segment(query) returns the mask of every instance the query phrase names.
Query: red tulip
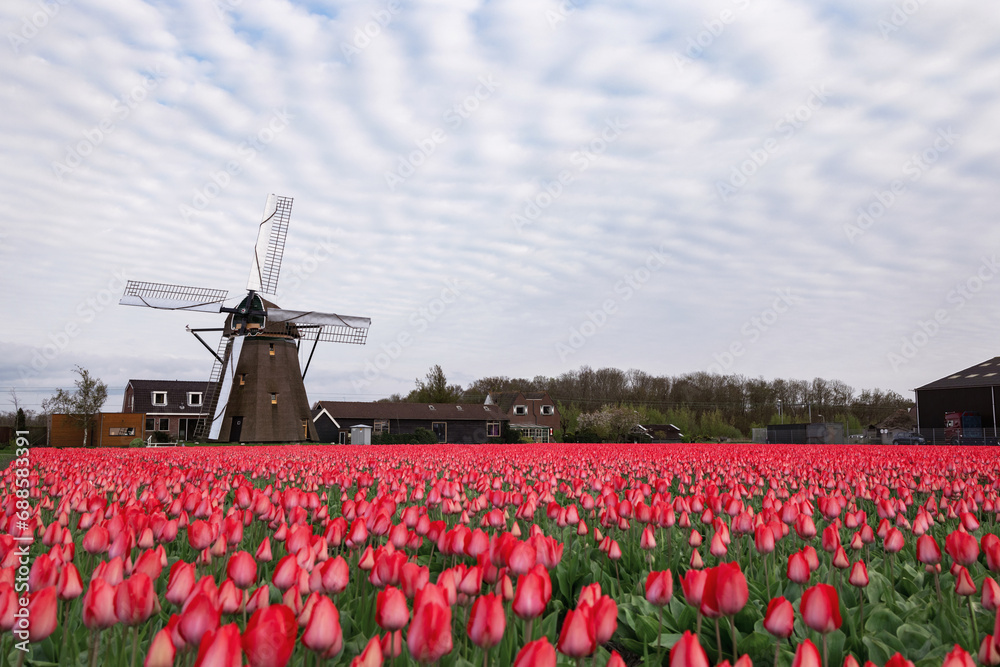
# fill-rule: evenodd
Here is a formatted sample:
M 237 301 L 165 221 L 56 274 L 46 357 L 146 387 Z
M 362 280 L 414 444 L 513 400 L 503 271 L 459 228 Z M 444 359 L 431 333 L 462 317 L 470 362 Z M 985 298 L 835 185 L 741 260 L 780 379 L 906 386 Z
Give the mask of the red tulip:
M 985 558 L 987 569 L 992 572 L 1000 572 L 1000 537 L 991 533 L 985 533 L 981 539 L 981 545 Z
M 957 595 L 964 596 L 970 596 L 976 593 L 977 590 L 975 584 L 968 571 L 964 566 L 959 566 L 956 576 L 956 581 L 955 590 Z
M 611 638 L 617 628 L 617 618 L 618 612 L 617 605 L 611 597 L 603 594 L 594 605 L 591 612 L 595 638 L 598 645 L 606 644 Z
M 163 628 L 155 634 L 149 646 L 143 667 L 173 667 L 176 654 L 176 648 L 171 638 L 171 631 L 167 628 Z
M 241 645 L 250 667 L 283 667 L 287 664 L 294 649 L 298 628 L 295 616 L 290 608 L 282 604 L 275 604 L 255 611 L 248 622 L 241 639 Z
M 856 587 L 867 587 L 869 580 L 866 566 L 863 561 L 858 561 L 853 564 L 849 577 L 849 583 Z
M 218 628 L 221 616 L 221 608 L 213 601 L 208 593 L 195 593 L 186 603 L 181 612 L 178 624 L 178 630 L 180 634 L 188 644 L 199 645 L 205 634 Z
M 506 618 L 502 598 L 488 593 L 476 599 L 471 610 L 467 627 L 467 633 L 472 642 L 483 649 L 487 649 L 499 643 L 502 638 L 506 624 Z
M 257 576 L 257 564 L 253 557 L 246 551 L 238 551 L 231 556 L 227 564 L 226 571 L 228 578 L 232 580 L 239 589 L 246 590 L 256 582 Z
M 773 531 L 765 523 L 757 526 L 754 531 L 755 545 L 757 552 L 765 555 L 774 551 L 775 547 L 775 537 Z
M 400 571 L 400 587 L 404 594 L 409 599 L 413 599 L 417 591 L 425 585 L 429 580 L 429 568 L 426 566 L 421 566 L 414 562 L 408 561 L 401 566 Z
M 82 545 L 84 550 L 89 554 L 101 554 L 107 552 L 110 544 L 110 539 L 108 531 L 103 525 L 97 524 L 90 528 L 83 538 Z
M 76 567 L 73 563 L 67 563 L 60 569 L 57 585 L 57 591 L 59 599 L 64 601 L 76 599 L 83 593 L 83 586 L 81 577 Z
M 412 620 L 409 626 L 407 637 L 407 645 L 412 657 L 422 663 L 434 662 L 452 650 L 451 617 L 451 609 L 447 602 L 443 592 L 437 585 L 428 583 L 416 593 Z
M 200 643 L 196 661 L 194 667 L 241 667 L 242 660 L 240 631 L 236 624 L 230 624 L 219 628 L 206 632 Z
M 378 592 L 376 600 L 376 623 L 384 629 L 391 631 L 399 630 L 406 626 L 410 619 L 406 596 L 398 589 L 390 585 Z
M 115 610 L 118 620 L 126 626 L 134 626 L 145 622 L 158 606 L 158 599 L 151 579 L 143 572 L 138 572 L 118 586 L 115 595 Z
M 973 536 L 960 530 L 956 529 L 949 534 L 946 538 L 946 550 L 953 560 L 957 563 L 966 567 L 976 562 L 979 554 L 979 545 Z
M 793 660 L 792 667 L 822 667 L 822 661 L 818 649 L 808 638 L 798 645 Z
M 109 628 L 119 622 L 115 610 L 115 603 L 116 591 L 115 587 L 107 583 L 104 579 L 97 577 L 91 581 L 89 588 L 83 598 L 83 608 L 82 612 L 83 622 L 86 627 L 93 630 Z
M 340 653 L 343 647 L 343 639 L 339 611 L 330 598 L 318 594 L 312 607 L 301 641 L 303 645 L 325 658 L 333 657 Z
M 1000 665 L 1000 647 L 994 637 L 994 635 L 986 635 L 982 642 L 977 656 L 980 664 L 992 667 Z
M 543 637 L 542 638 L 528 643 L 517 653 L 512 667 L 556 667 L 557 658 L 556 651 L 547 638 Z
M 991 611 L 997 611 L 1000 606 L 1000 585 L 993 579 L 989 577 L 985 577 L 983 582 L 982 591 L 982 598 L 981 603 L 984 609 Z
M 591 607 L 589 603 L 584 602 L 574 610 L 569 610 L 564 620 L 557 644 L 558 651 L 570 657 L 579 658 L 590 655 L 596 650 L 597 645 Z
M 886 662 L 885 667 L 914 667 L 914 663 L 913 663 L 905 658 L 899 653 L 897 652 Z
M 767 608 L 764 620 L 764 627 L 768 632 L 776 637 L 784 639 L 789 637 L 793 633 L 794 617 L 794 611 L 790 602 L 783 597 L 777 597 L 770 601 Z
M 38 643 L 53 633 L 57 626 L 57 612 L 58 602 L 56 586 L 50 586 L 31 594 L 27 610 L 30 621 L 28 629 L 30 643 Z
M 513 611 L 520 619 L 532 619 L 542 614 L 551 597 L 551 581 L 543 567 L 541 571 L 536 568 L 525 574 L 519 576 L 513 599 Z
M 14 587 L 9 583 L 4 581 L 0 583 L 0 632 L 5 632 L 9 631 L 14 627 L 16 619 L 15 614 L 19 609 L 19 597 Z
M 699 642 L 697 636 L 686 630 L 680 639 L 673 646 L 670 651 L 670 659 L 669 663 L 670 667 L 711 667 L 706 654 Z
M 941 667 L 975 667 L 975 663 L 972 657 L 966 651 L 956 644 L 953 650 L 946 655 Z
M 377 636 L 371 638 L 362 653 L 355 657 L 350 664 L 350 667 L 382 667 L 384 659 L 379 637 Z
M 270 545 L 270 536 L 265 536 L 255 553 L 255 560 L 262 562 L 271 562 L 273 559 L 272 551 Z
M 202 551 L 210 546 L 213 541 L 213 531 L 211 526 L 207 521 L 197 520 L 189 524 L 187 533 L 190 546 L 197 551 Z
M 732 616 L 740 612 L 748 601 L 748 584 L 738 562 L 721 563 L 716 568 L 715 592 L 718 611 L 725 616 Z
M 892 527 L 887 532 L 884 541 L 884 548 L 887 553 L 897 553 L 902 550 L 905 544 L 905 540 L 904 537 L 899 529 Z
M 941 559 L 941 551 L 935 539 L 929 534 L 925 533 L 918 538 L 916 544 L 916 555 L 918 562 L 931 565 L 940 563 Z
M 196 572 L 194 564 L 181 560 L 177 560 L 171 568 L 168 577 L 165 598 L 170 602 L 178 607 L 183 605 L 194 587 Z
M 617 651 L 612 650 L 608 661 L 604 667 L 626 667 L 626 663 L 621 656 Z
M 829 585 L 820 583 L 804 591 L 800 603 L 800 613 L 806 626 L 823 634 L 830 632 L 839 628 L 842 622 L 839 610 L 839 600 L 836 589 Z
M 803 584 L 808 583 L 811 573 L 809 565 L 802 551 L 793 553 L 789 556 L 787 570 L 787 578 L 796 583 Z
M 705 584 L 708 576 L 706 571 L 692 569 L 687 571 L 681 579 L 682 592 L 688 604 L 700 610 Z
M 279 590 L 283 592 L 298 584 L 301 569 L 297 562 L 295 555 L 289 554 L 280 560 L 275 567 L 272 577 L 272 582 Z
M 671 601 L 673 590 L 673 578 L 671 570 L 650 572 L 646 579 L 645 590 L 646 599 L 653 604 L 661 607 L 666 605 Z

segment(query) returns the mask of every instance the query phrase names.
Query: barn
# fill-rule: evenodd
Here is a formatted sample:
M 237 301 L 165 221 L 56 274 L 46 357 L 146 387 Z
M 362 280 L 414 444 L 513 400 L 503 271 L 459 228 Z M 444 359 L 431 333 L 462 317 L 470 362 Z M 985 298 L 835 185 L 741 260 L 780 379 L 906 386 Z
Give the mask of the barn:
M 980 422 L 982 431 L 980 437 L 993 438 L 998 437 L 997 404 L 997 389 L 1000 384 L 1000 357 L 995 357 L 929 383 L 916 389 L 917 427 L 928 443 L 942 444 L 952 438 L 945 433 L 949 428 L 947 415 L 961 414 L 965 421 Z
M 441 443 L 486 443 L 487 439 L 501 436 L 502 423 L 509 420 L 498 405 L 468 404 L 433 404 L 398 402 L 354 402 L 320 401 L 313 405 L 313 421 L 320 441 L 346 444 L 349 440 L 352 427 L 360 425 L 371 427 L 373 435 L 414 433 L 418 427 L 433 432 Z

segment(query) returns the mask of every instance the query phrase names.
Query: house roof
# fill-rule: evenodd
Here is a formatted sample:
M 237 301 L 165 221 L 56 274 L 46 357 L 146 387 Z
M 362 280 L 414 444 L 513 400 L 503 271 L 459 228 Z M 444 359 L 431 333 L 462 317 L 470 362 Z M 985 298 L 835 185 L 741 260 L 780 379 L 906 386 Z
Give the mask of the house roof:
M 491 396 L 493 403 L 499 407 L 503 413 L 508 415 L 514 403 L 521 394 L 521 392 L 499 392 L 501 393 L 492 394 Z
M 505 420 L 506 416 L 497 405 L 440 403 L 433 404 L 402 402 L 359 402 L 317 401 L 312 408 L 315 417 L 323 410 L 335 420 L 348 419 L 378 419 L 474 421 L 491 420 Z
M 157 380 L 145 380 L 131 379 L 128 384 L 133 390 L 133 404 L 130 412 L 155 414 L 178 413 L 191 413 L 194 418 L 199 412 L 202 406 L 191 406 L 187 404 L 188 392 L 196 392 L 204 394 L 207 386 L 207 381 Z M 167 405 L 154 405 L 152 401 L 152 394 L 156 391 L 165 391 L 167 395 Z M 123 410 L 127 410 L 129 406 L 123 406 Z
M 918 388 L 917 391 L 924 390 L 962 388 L 986 387 L 1000 384 L 1000 357 L 995 357 L 942 378 Z

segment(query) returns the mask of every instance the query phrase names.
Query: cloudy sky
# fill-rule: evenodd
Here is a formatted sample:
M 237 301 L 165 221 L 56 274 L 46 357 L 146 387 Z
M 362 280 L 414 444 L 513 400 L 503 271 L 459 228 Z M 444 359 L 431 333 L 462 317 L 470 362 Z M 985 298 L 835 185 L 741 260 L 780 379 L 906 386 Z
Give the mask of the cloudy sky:
M 368 346 L 326 344 L 317 354 L 306 381 L 311 399 L 372 400 L 408 389 L 436 363 L 458 384 L 489 375 L 556 375 L 579 366 L 637 368 L 662 376 L 704 371 L 771 377 L 840 379 L 857 388 L 910 389 L 998 354 L 1000 226 L 993 224 L 1000 199 L 1000 16 L 992 4 L 965 0 L 694 0 L 634 2 L 335 0 L 7 0 L 0 5 L 0 143 L 0 270 L 4 313 L 0 386 L 13 387 L 31 408 L 58 386 L 70 387 L 77 363 L 109 383 L 115 408 L 128 378 L 202 379 L 213 359 L 184 328 L 220 326 L 221 317 L 117 306 L 125 279 L 221 288 L 242 294 L 264 200 L 271 191 L 295 199 L 276 303 L 284 307 L 372 317 Z

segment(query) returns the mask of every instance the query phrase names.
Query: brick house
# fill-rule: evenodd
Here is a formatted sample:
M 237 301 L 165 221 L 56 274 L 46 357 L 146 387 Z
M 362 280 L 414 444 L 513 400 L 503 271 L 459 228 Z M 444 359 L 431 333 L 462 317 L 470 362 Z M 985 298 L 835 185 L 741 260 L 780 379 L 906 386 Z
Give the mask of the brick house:
M 477 404 L 434 404 L 399 402 L 357 402 L 317 401 L 312 408 L 313 421 L 320 442 L 348 444 L 352 427 L 362 425 L 371 427 L 373 436 L 384 434 L 414 433 L 418 427 L 435 433 L 440 443 L 486 443 L 488 438 L 500 436 L 502 424 L 507 419 L 498 406 Z
M 560 429 L 560 414 L 554 402 L 546 391 L 521 393 L 517 392 L 506 392 L 488 395 L 484 405 L 496 405 L 509 420 L 510 428 L 519 432 L 521 436 L 537 442 L 552 442 L 555 429 Z
M 192 440 L 202 407 L 207 383 L 203 381 L 155 380 L 140 380 L 132 379 L 127 384 L 124 395 L 122 413 L 145 413 L 144 428 L 147 435 L 155 431 L 166 432 L 172 440 Z

